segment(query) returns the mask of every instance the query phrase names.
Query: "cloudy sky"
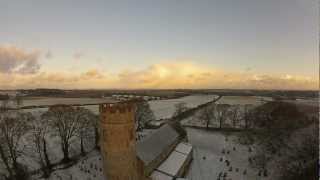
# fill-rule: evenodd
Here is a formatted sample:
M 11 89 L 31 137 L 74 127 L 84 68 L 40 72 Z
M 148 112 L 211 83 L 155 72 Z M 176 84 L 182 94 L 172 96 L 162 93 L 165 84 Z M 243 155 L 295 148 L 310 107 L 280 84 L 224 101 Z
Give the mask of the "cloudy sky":
M 74 1 L 68 0 L 0 0 L 0 89 L 31 88 L 65 88 L 69 89 L 80 88 L 84 89 L 91 88 L 235 88 L 270 89 L 318 89 L 319 77 L 318 35 L 319 29 L 318 0 L 172 0 L 139 0 L 135 1 L 81 0 Z

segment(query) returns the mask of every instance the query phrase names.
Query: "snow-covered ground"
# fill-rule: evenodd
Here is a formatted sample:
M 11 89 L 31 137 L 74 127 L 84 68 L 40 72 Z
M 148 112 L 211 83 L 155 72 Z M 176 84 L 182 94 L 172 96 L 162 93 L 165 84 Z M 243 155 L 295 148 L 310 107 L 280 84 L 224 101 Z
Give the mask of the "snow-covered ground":
M 29 171 L 31 171 L 36 170 L 40 168 L 40 164 L 37 162 L 37 158 L 35 157 L 36 153 L 34 149 L 34 145 L 28 137 L 29 133 L 22 138 L 22 142 L 21 144 L 25 146 L 24 151 L 24 156 L 19 157 L 19 162 L 27 166 Z M 62 160 L 63 156 L 62 149 L 61 151 L 60 141 L 59 137 L 56 136 L 52 134 L 48 134 L 47 137 L 47 145 L 49 158 L 52 164 L 53 163 L 58 163 Z M 71 142 L 69 152 L 70 157 L 78 156 L 80 153 L 80 144 L 79 140 L 76 137 L 71 139 Z M 86 152 L 92 151 L 94 147 L 94 142 L 93 135 L 90 136 L 93 136 L 89 138 L 84 141 L 84 147 Z
M 189 141 L 193 146 L 193 161 L 187 175 L 188 180 L 218 180 L 219 174 L 221 174 L 220 180 L 224 179 L 223 176 L 226 172 L 226 179 L 239 180 L 243 180 L 272 179 L 272 177 L 264 177 L 258 176 L 258 171 L 250 167 L 248 159 L 253 152 L 249 152 L 248 147 L 236 143 L 237 135 L 230 135 L 227 137 L 223 134 L 219 132 L 213 132 L 191 128 L 187 128 L 188 137 Z M 231 163 L 227 166 L 226 160 Z
M 181 98 L 173 99 L 161 100 L 149 101 L 150 107 L 153 112 L 154 112 L 156 119 L 156 120 L 163 119 L 171 118 L 175 111 L 175 105 L 181 103 L 186 103 L 186 106 L 189 108 L 193 108 L 200 105 L 208 102 L 213 100 L 218 96 L 214 95 L 192 95 L 190 96 L 186 96 Z
M 69 168 L 65 169 L 57 170 L 50 176 L 49 180 L 106 180 L 104 177 L 103 173 L 102 164 L 102 159 L 101 155 L 97 151 L 93 151 L 85 157 L 78 161 L 76 164 Z

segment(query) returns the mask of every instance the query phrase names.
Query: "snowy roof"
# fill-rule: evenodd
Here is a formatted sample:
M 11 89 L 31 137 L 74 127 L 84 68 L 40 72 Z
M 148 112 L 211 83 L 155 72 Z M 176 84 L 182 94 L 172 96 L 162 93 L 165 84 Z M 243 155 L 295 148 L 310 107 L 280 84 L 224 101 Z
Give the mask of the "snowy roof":
M 151 175 L 152 180 L 173 180 L 173 177 L 167 175 L 163 173 L 158 171 L 154 171 Z
M 155 132 L 151 135 L 143 140 L 138 142 L 137 145 L 137 154 L 140 159 L 147 165 L 162 154 L 162 152 L 168 148 L 179 138 L 179 135 L 177 131 L 169 125 L 167 124 L 160 128 Z
M 176 151 L 184 154 L 188 154 L 192 151 L 192 147 L 191 144 L 185 143 L 182 143 L 178 144 L 178 145 L 175 150 Z
M 170 155 L 157 169 L 157 170 L 168 173 L 169 174 L 172 176 L 173 176 L 177 175 L 180 169 L 186 160 L 187 158 L 187 156 L 181 153 L 174 151 L 170 154 Z
M 167 176 L 176 177 L 178 176 L 181 169 L 185 164 L 190 156 L 192 152 L 192 147 L 190 144 L 181 142 L 182 143 L 179 143 L 175 149 L 163 163 L 152 173 L 151 177 L 155 180 L 166 180 L 165 177 Z M 158 178 L 153 178 L 156 177 Z

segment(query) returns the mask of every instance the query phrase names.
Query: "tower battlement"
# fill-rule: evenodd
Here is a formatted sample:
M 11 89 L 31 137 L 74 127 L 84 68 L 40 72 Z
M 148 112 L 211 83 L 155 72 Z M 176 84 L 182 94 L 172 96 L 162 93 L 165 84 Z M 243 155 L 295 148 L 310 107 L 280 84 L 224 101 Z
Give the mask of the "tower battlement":
M 130 123 L 135 120 L 134 119 L 135 109 L 135 104 L 131 102 L 119 102 L 121 103 L 111 104 L 101 104 L 99 108 L 100 111 L 101 121 L 104 124 L 117 124 Z
M 101 104 L 100 107 L 100 113 L 108 113 L 112 114 L 117 113 L 130 113 L 134 111 L 135 110 L 135 106 L 134 103 L 130 102 L 119 102 L 121 103 L 111 104 Z

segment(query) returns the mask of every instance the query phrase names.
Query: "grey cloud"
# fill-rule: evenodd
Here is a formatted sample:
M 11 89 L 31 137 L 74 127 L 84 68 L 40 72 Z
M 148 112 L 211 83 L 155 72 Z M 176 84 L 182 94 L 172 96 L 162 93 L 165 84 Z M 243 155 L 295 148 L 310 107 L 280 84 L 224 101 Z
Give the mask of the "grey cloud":
M 38 61 L 39 57 L 39 53 L 37 52 L 28 52 L 22 49 L 12 46 L 0 46 L 0 72 L 3 73 L 11 73 L 30 74 L 35 73 L 39 71 L 40 67 L 40 65 Z

